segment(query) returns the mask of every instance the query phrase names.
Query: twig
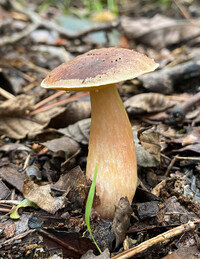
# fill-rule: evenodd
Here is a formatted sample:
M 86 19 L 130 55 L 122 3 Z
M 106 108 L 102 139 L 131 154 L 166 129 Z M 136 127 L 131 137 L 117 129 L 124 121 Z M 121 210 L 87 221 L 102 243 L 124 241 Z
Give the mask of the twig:
M 164 175 L 164 176 L 168 176 L 170 171 L 177 159 L 177 156 L 175 156 L 171 161 Z
M 78 149 L 74 154 L 62 163 L 61 162 L 61 166 L 62 168 L 66 166 L 67 163 L 78 155 L 81 151 L 81 149 Z
M 63 96 L 61 95 L 66 94 L 66 91 L 58 91 L 60 92 L 56 92 L 56 93 L 41 101 L 34 106 L 34 110 L 35 110 L 44 105 L 50 101 L 53 100 L 58 97 Z
M 23 88 L 23 91 L 24 93 L 29 91 L 35 87 L 39 84 L 39 81 L 36 80 L 36 81 L 30 83 Z
M 0 86 L 0 95 L 1 95 L 7 99 L 13 99 L 16 97 L 10 93 L 2 88 Z
M 200 157 L 184 157 L 176 156 L 177 159 L 184 160 L 195 160 L 200 161 Z
M 133 256 L 142 252 L 156 244 L 161 243 L 159 242 L 164 242 L 169 239 L 178 235 L 180 235 L 191 230 L 193 230 L 196 228 L 196 224 L 199 224 L 200 222 L 200 221 L 195 221 L 197 222 L 189 222 L 185 224 L 179 226 L 161 234 L 142 243 L 135 247 L 123 252 L 120 254 L 116 256 L 112 257 L 112 259 L 127 259 L 133 257 Z
M 18 205 L 22 202 L 21 201 L 13 200 L 0 200 L 0 204 L 4 204 L 13 205 Z
M 179 0 L 173 0 L 176 6 L 177 6 L 184 17 L 184 18 L 188 20 L 193 24 L 195 25 L 195 23 L 191 18 L 187 10 L 181 3 Z
M 41 112 L 47 111 L 48 110 L 54 107 L 60 106 L 76 100 L 78 99 L 86 96 L 90 94 L 87 92 L 81 92 L 83 93 L 79 93 L 75 95 L 62 100 L 40 108 L 30 113 L 30 115 L 35 115 Z

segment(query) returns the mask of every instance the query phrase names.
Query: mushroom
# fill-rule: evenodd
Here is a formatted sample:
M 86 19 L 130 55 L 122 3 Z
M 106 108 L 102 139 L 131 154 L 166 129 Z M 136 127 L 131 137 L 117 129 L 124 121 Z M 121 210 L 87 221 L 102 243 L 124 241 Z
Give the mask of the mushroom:
M 69 61 L 59 66 L 49 73 L 46 78 L 42 81 L 42 87 L 61 90 L 86 91 L 90 91 L 91 105 L 91 121 L 88 156 L 87 160 L 86 177 L 92 181 L 96 165 L 98 162 L 98 172 L 96 182 L 96 192 L 100 200 L 100 204 L 94 206 L 94 208 L 101 217 L 107 219 L 112 219 L 114 216 L 115 206 L 121 198 L 126 196 L 131 204 L 137 185 L 137 166 L 135 149 L 132 129 L 122 101 L 119 95 L 116 87 L 119 82 L 137 77 L 145 73 L 150 72 L 156 69 L 158 65 L 153 60 L 142 54 L 131 50 L 120 48 L 104 48 L 92 50 Z

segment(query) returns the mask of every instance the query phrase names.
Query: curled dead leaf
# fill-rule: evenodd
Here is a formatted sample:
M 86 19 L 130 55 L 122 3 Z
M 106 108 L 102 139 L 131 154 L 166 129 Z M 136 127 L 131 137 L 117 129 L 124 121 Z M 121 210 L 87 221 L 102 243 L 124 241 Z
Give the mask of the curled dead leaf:
M 74 140 L 69 138 L 69 137 L 64 136 L 60 138 L 58 138 L 44 142 L 41 144 L 43 145 L 47 147 L 48 147 L 48 149 L 54 152 L 63 151 L 65 152 L 65 157 L 68 158 L 74 154 L 80 149 L 80 145 L 75 141 Z
M 90 127 L 91 119 L 89 118 L 77 122 L 72 125 L 70 125 L 66 128 L 60 129 L 58 129 L 59 132 L 75 140 L 79 143 L 87 145 L 89 140 Z
M 141 145 L 143 146 L 145 150 L 149 152 L 159 163 L 160 161 L 160 152 L 161 148 L 159 144 L 159 133 L 153 130 L 153 129 L 149 129 L 145 131 L 143 130 L 141 130 L 138 135 Z
M 139 94 L 132 97 L 128 99 L 124 102 L 125 108 L 126 108 L 128 113 L 131 114 L 151 113 L 153 113 L 163 111 L 173 106 L 176 103 L 173 101 L 168 99 L 165 95 L 156 93 L 142 93 L 144 94 Z
M 26 180 L 23 187 L 23 194 L 25 198 L 35 203 L 36 204 L 42 209 L 52 214 L 53 214 L 60 209 L 63 208 L 66 200 L 65 195 L 58 197 L 53 197 L 51 194 L 51 186 L 50 184 L 42 186 L 38 185 L 39 184 L 34 183 L 34 181 Z
M 115 248 L 116 248 L 122 243 L 125 238 L 126 233 L 130 224 L 130 219 L 132 211 L 132 209 L 127 197 L 123 197 L 119 200 L 118 205 L 115 206 L 115 214 L 114 216 L 112 230 L 114 234 L 116 239 L 116 243 Z

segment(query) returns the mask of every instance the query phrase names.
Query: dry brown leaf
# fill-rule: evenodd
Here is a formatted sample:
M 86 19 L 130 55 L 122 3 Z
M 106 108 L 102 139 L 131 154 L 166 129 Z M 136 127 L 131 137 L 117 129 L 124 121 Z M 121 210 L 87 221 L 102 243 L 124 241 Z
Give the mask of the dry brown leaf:
M 50 184 L 42 186 L 37 185 L 34 181 L 26 180 L 23 187 L 23 194 L 25 198 L 33 202 L 39 206 L 42 209 L 52 214 L 55 214 L 59 209 L 63 208 L 66 201 L 65 195 L 58 197 L 53 197 L 51 194 L 51 186 Z
M 195 36 L 200 33 L 200 29 L 199 26 L 196 26 L 188 21 L 182 20 L 177 20 L 170 18 L 158 14 L 151 18 L 139 18 L 139 19 L 124 17 L 121 24 L 125 34 L 127 38 L 136 40 L 151 46 L 155 48 L 160 49 L 170 45 L 179 43 L 179 42 L 184 40 Z
M 13 99 L 11 99 L 0 104 L 0 125 L 1 123 L 0 133 L 15 139 L 21 139 L 26 137 L 26 136 L 30 137 L 34 137 L 43 130 L 43 128 L 47 126 L 51 119 L 59 114 L 66 109 L 63 107 L 56 107 L 52 109 L 36 115 L 30 118 L 27 114 L 27 110 L 33 110 L 34 98 L 26 95 L 20 95 Z
M 200 127 L 195 127 L 197 128 L 193 128 L 193 130 L 185 136 L 183 137 L 174 139 L 172 142 L 180 144 L 182 144 L 182 146 L 184 146 L 192 144 L 196 144 L 200 143 Z
M 21 192 L 23 191 L 23 186 L 25 178 L 25 175 L 21 173 L 20 174 L 14 166 L 7 165 L 9 166 L 4 166 L 0 168 L 0 176 L 3 180 L 7 182 Z
M 139 114 L 147 112 L 147 113 L 151 113 L 163 111 L 173 106 L 175 103 L 174 101 L 170 100 L 164 95 L 156 93 L 142 93 L 144 94 L 139 94 L 132 97 L 128 99 L 124 102 L 125 108 L 126 108 L 128 113 L 133 114 Z
M 74 154 L 80 149 L 80 145 L 75 141 L 74 140 L 69 138 L 70 137 L 63 136 L 65 137 L 58 138 L 42 143 L 42 145 L 46 146 L 50 150 L 54 152 L 63 151 L 65 152 L 65 155 L 66 159 L 70 157 Z
M 0 117 L 16 117 L 20 116 L 21 117 L 26 115 L 26 111 L 28 110 L 32 110 L 33 109 L 34 101 L 34 96 L 20 95 L 12 99 L 6 100 L 8 101 L 1 102 L 0 107 Z
M 75 123 L 79 121 L 89 117 L 91 113 L 91 106 L 89 101 L 73 101 L 75 102 L 68 103 L 66 106 L 64 111 L 57 116 L 52 120 L 51 121 L 48 126 L 56 129 L 61 128 L 67 127 L 67 126 Z
M 75 140 L 79 143 L 87 145 L 89 140 L 90 127 L 91 119 L 89 118 L 87 119 L 86 119 L 79 121 L 76 123 L 72 125 L 70 125 L 66 128 L 60 129 L 58 129 L 59 132 Z
M 159 133 L 153 130 L 154 129 L 150 129 L 144 132 L 144 131 L 139 132 L 139 139 L 141 143 L 141 144 L 147 152 L 148 151 L 159 163 L 160 161 L 160 152 L 161 148 L 159 144 Z
M 182 148 L 170 151 L 173 153 L 186 152 L 190 153 L 191 152 L 199 153 L 200 155 L 200 143 L 197 144 L 189 145 L 188 145 Z M 191 154 L 190 155 L 191 157 Z
M 68 194 L 71 189 L 77 189 L 81 187 L 82 186 L 86 186 L 87 184 L 86 176 L 85 175 L 81 169 L 80 166 L 77 166 L 66 173 L 61 175 L 59 180 L 54 184 L 53 183 L 53 187 L 55 187 L 58 191 L 58 189 L 64 191 L 66 195 Z
M 116 239 L 116 243 L 115 248 L 116 248 L 122 243 L 125 238 L 125 236 L 129 226 L 130 226 L 130 219 L 132 211 L 132 209 L 127 197 L 123 197 L 119 200 L 118 205 L 115 206 L 115 213 L 113 221 L 112 230 L 114 234 Z

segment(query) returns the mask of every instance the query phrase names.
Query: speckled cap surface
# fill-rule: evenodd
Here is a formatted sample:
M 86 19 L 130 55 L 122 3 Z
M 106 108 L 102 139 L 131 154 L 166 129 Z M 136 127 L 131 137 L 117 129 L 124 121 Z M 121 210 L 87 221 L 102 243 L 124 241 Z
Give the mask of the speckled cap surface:
M 121 48 L 103 48 L 92 50 L 84 54 L 80 55 L 73 59 L 59 66 L 50 72 L 45 79 L 41 82 L 42 87 L 54 89 L 64 90 L 71 91 L 69 90 L 78 91 L 88 91 L 94 89 L 100 89 L 101 86 L 117 83 L 122 81 L 132 79 L 141 75 L 155 70 L 158 66 L 154 61 L 154 60 L 140 53 L 136 52 L 132 50 Z

